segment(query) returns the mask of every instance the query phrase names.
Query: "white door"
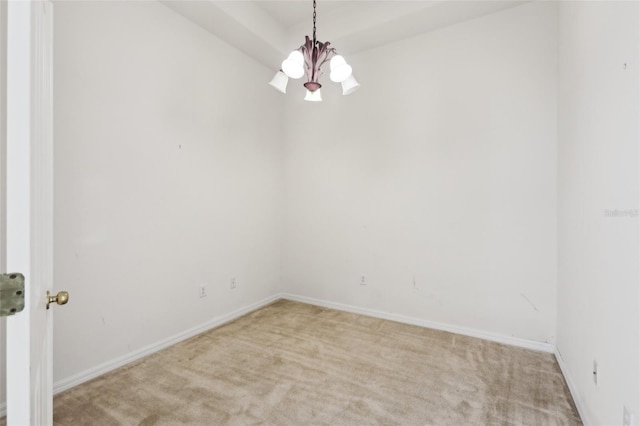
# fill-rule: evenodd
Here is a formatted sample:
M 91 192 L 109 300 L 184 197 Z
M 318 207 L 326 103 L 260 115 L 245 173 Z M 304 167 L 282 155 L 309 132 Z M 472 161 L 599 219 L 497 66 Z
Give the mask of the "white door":
M 52 423 L 52 337 L 51 310 L 47 309 L 47 290 L 52 290 L 53 194 L 52 62 L 52 42 L 53 6 L 49 0 L 36 1 L 15 0 L 7 2 L 7 37 L 6 158 L 6 234 L 7 272 L 19 272 L 25 275 L 25 310 L 7 319 L 7 421 L 9 425 L 47 425 Z

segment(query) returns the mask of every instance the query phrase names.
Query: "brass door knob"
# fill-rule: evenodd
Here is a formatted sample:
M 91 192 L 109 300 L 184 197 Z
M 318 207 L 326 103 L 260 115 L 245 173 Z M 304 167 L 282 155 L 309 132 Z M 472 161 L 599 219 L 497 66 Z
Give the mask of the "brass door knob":
M 49 309 L 49 305 L 52 303 L 56 303 L 59 305 L 63 305 L 67 303 L 68 303 L 69 297 L 69 293 L 65 291 L 61 291 L 56 294 L 58 295 L 52 296 L 51 296 L 49 291 L 47 291 L 47 303 L 46 308 Z

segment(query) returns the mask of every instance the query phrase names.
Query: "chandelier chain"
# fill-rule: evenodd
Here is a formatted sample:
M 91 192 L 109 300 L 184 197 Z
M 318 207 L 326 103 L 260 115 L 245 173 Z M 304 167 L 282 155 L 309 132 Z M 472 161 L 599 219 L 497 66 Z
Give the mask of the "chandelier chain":
M 315 48 L 316 42 L 316 0 L 313 0 L 313 45 Z

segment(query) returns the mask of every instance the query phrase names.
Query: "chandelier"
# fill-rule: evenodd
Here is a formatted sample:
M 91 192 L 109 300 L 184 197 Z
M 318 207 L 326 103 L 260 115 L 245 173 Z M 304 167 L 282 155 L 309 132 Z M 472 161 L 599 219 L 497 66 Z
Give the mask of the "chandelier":
M 305 43 L 298 49 L 293 51 L 282 63 L 281 67 L 269 84 L 282 93 L 286 93 L 286 88 L 289 78 L 298 79 L 306 75 L 304 86 L 307 90 L 304 100 L 309 101 L 322 101 L 319 79 L 324 73 L 322 68 L 328 61 L 330 68 L 330 79 L 334 82 L 342 84 L 343 95 L 347 95 L 357 90 L 359 85 L 352 73 L 352 68 L 343 57 L 337 54 L 336 49 L 330 46 L 330 42 L 321 42 L 316 40 L 316 0 L 313 0 L 313 38 L 305 37 Z

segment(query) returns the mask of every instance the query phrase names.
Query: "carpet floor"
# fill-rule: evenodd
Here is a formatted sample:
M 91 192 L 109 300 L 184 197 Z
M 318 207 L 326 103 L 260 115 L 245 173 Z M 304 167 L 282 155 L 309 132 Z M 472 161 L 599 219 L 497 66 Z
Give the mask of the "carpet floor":
M 297 425 L 577 425 L 581 422 L 563 377 L 553 355 L 523 349 L 440 331 L 288 301 L 281 300 L 218 328 L 202 334 L 60 394 L 54 398 L 54 425 L 250 425 L 254 424 Z

